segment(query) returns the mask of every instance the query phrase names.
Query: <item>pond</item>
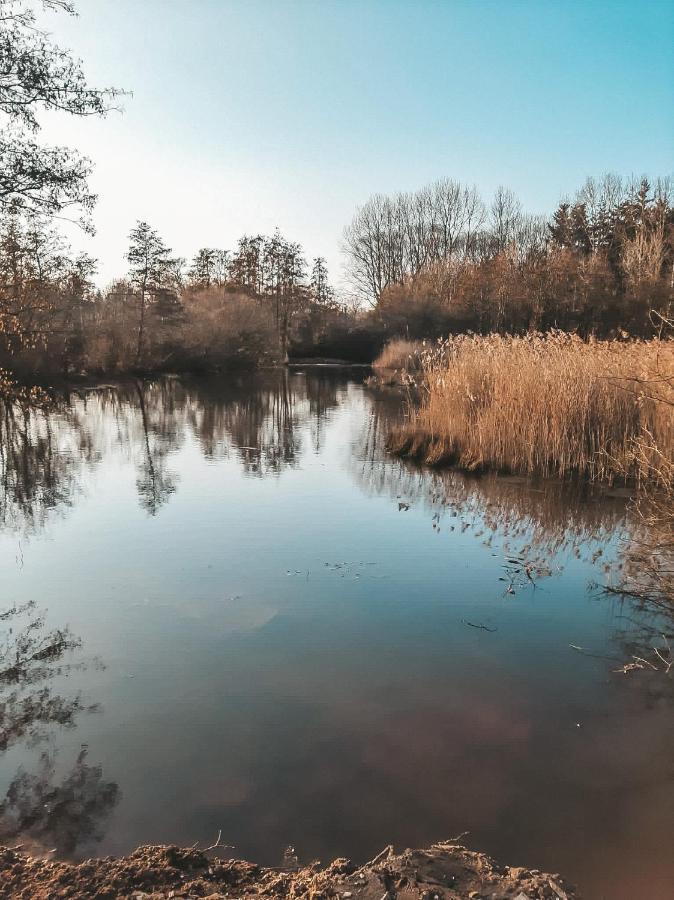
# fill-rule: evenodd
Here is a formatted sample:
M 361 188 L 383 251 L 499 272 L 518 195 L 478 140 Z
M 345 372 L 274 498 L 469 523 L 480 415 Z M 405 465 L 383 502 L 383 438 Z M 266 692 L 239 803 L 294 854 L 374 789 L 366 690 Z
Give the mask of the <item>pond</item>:
M 670 897 L 674 876 L 674 723 L 671 682 L 651 672 L 615 672 L 645 639 L 646 614 L 601 593 L 622 553 L 629 528 L 625 499 L 556 484 L 424 470 L 387 457 L 383 447 L 388 426 L 406 412 L 402 399 L 373 395 L 352 372 L 308 369 L 237 378 L 141 382 L 75 392 L 48 411 L 2 412 L 0 472 L 0 599 L 3 670 L 0 682 L 0 838 L 72 858 L 128 852 L 140 843 L 212 844 L 220 830 L 234 855 L 276 865 L 291 844 L 302 861 L 347 856 L 364 861 L 386 845 L 419 846 L 468 832 L 463 841 L 506 862 L 560 872 L 591 898 Z

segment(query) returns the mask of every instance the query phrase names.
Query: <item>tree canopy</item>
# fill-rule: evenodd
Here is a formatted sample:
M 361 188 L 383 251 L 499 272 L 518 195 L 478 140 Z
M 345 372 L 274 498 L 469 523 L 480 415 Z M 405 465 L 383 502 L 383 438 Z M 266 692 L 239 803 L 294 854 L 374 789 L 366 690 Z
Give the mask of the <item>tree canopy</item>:
M 66 0 L 42 0 L 41 4 L 29 0 L 0 0 L 0 210 L 56 215 L 71 207 L 79 207 L 84 214 L 83 224 L 88 224 L 87 214 L 91 211 L 96 199 L 86 183 L 92 167 L 90 161 L 70 148 L 43 145 L 35 139 L 40 127 L 40 113 L 49 110 L 60 111 L 78 117 L 103 115 L 111 109 L 114 101 L 122 92 L 113 88 L 96 89 L 88 85 L 80 60 L 74 58 L 70 52 L 54 43 L 50 35 L 39 26 L 37 13 L 38 9 L 59 10 L 70 15 L 75 15 L 74 5 Z

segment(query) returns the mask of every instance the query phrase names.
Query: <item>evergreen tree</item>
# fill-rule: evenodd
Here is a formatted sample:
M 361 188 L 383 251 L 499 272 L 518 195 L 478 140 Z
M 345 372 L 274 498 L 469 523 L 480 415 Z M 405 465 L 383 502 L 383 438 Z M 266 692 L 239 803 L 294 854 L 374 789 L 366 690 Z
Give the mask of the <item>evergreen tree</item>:
M 574 244 L 573 227 L 570 204 L 566 202 L 562 202 L 553 215 L 553 222 L 547 225 L 553 242 L 559 247 L 565 249 L 572 248 Z
M 588 220 L 586 206 L 584 203 L 576 203 L 571 209 L 570 215 L 573 246 L 583 254 L 590 254 L 592 250 L 592 244 L 590 224 Z
M 140 363 L 144 349 L 146 318 L 146 310 L 149 303 L 161 292 L 169 288 L 175 280 L 175 261 L 170 258 L 170 249 L 166 246 L 156 230 L 152 229 L 148 223 L 139 221 L 129 234 L 130 244 L 126 257 L 129 263 L 129 277 L 138 294 L 139 310 L 136 357 L 136 364 Z
M 327 265 L 326 260 L 322 257 L 315 257 L 313 265 L 311 279 L 311 294 L 314 301 L 320 305 L 327 306 L 331 304 L 334 298 L 334 292 L 329 283 Z
M 213 285 L 221 285 L 226 281 L 228 261 L 228 255 L 227 251 L 214 248 L 201 248 L 195 256 L 188 274 L 189 280 L 193 286 L 206 287 Z

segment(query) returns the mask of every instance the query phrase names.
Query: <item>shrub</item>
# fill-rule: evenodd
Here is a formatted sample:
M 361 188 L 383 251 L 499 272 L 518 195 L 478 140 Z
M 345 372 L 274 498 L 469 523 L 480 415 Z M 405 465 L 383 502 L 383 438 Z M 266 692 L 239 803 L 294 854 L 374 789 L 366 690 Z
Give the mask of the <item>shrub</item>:
M 184 298 L 185 321 L 173 358 L 174 363 L 182 368 L 213 369 L 253 367 L 265 363 L 279 362 L 278 340 L 271 310 L 257 299 L 241 293 L 234 293 L 223 288 L 214 287 L 189 294 Z

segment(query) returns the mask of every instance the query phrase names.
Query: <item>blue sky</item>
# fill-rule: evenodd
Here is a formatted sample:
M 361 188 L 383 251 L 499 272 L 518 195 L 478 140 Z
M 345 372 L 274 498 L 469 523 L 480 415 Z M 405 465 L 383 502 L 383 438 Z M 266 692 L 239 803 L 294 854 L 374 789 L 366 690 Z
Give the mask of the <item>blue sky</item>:
M 130 89 L 124 112 L 101 121 L 48 118 L 44 137 L 75 145 L 97 163 L 92 185 L 100 196 L 93 240 L 72 233 L 73 244 L 99 257 L 101 281 L 123 272 L 127 233 L 138 217 L 149 220 L 181 256 L 205 245 L 233 248 L 241 233 L 280 229 L 290 238 L 301 241 L 309 256 L 326 255 L 336 281 L 340 277 L 340 235 L 356 207 L 373 193 L 413 189 L 444 175 L 478 186 L 487 197 L 500 183 L 512 188 L 531 212 L 549 212 L 563 195 L 571 195 L 588 174 L 674 173 L 674 1 L 662 0 L 600 2 L 568 0 L 472 0 L 147 0 L 79 0 L 79 19 L 49 14 L 47 22 L 56 39 L 82 57 L 91 81 Z

